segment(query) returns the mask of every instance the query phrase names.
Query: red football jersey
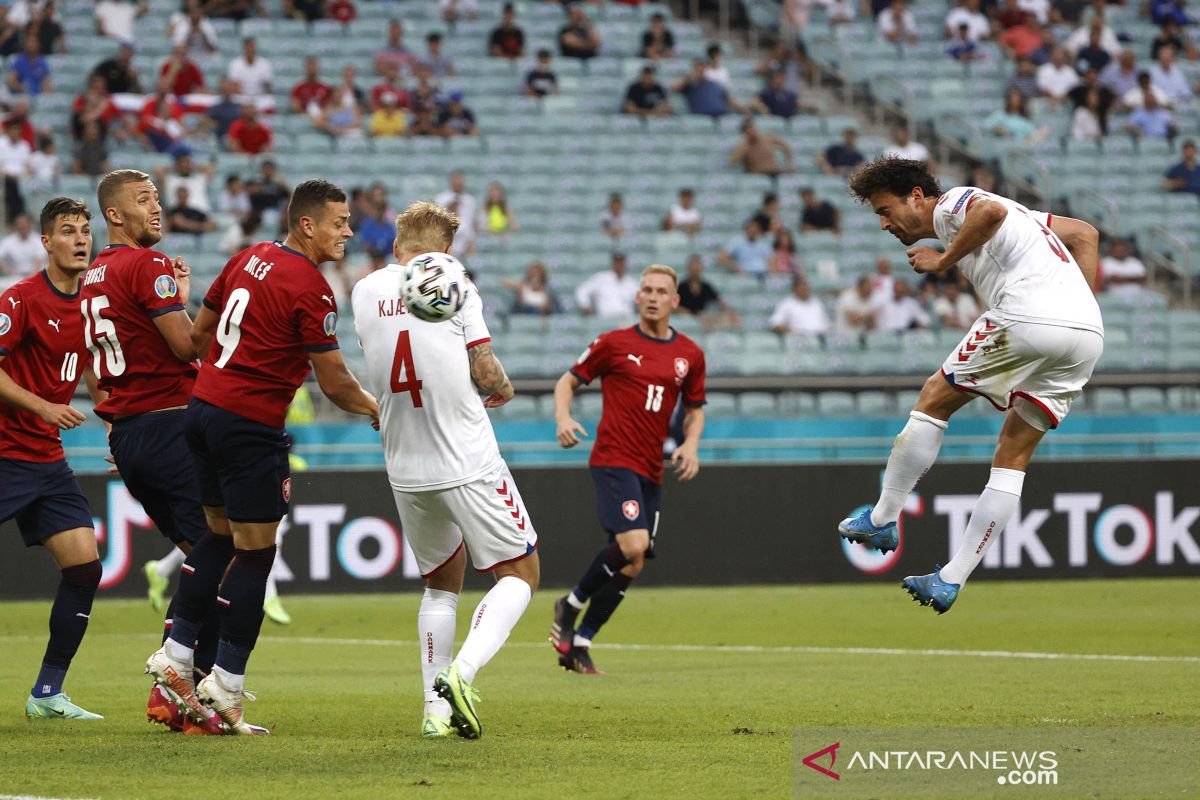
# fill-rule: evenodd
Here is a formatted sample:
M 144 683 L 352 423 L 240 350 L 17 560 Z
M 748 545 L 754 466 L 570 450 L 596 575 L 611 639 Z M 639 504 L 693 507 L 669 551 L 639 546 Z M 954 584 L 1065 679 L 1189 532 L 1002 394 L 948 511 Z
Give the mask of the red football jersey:
M 85 344 L 92 352 L 92 366 L 99 379 L 99 387 L 110 396 L 96 407 L 97 414 L 110 421 L 115 416 L 143 413 L 188 404 L 197 370 L 194 363 L 179 361 L 154 323 L 154 317 L 185 309 L 180 300 L 171 259 L 155 249 L 110 245 L 101 251 L 84 276 L 82 289 Z
M 662 446 L 668 435 L 670 420 L 681 392 L 686 406 L 699 406 L 705 403 L 705 359 L 703 351 L 693 340 L 673 330 L 670 339 L 660 340 L 644 334 L 637 325 L 603 333 L 590 343 L 570 371 L 585 384 L 599 376 L 602 380 L 603 411 L 589 462 L 592 466 L 627 468 L 659 484 L 664 473 Z
M 204 299 L 204 305 L 221 316 L 214 339 L 196 382 L 194 396 L 222 409 L 275 428 L 283 428 L 288 406 L 310 370 L 309 353 L 336 349 L 337 306 L 332 291 L 316 264 L 298 252 L 277 242 L 261 242 L 239 253 L 228 262 Z
M 52 403 L 68 405 L 77 386 L 86 352 L 82 319 L 79 313 L 79 294 L 65 295 L 53 286 L 44 270 L 20 280 L 0 296 L 0 355 L 5 356 L 0 366 L 19 386 Z M 35 414 L 0 403 L 0 457 L 33 462 L 54 462 L 65 458 L 58 429 L 44 422 Z

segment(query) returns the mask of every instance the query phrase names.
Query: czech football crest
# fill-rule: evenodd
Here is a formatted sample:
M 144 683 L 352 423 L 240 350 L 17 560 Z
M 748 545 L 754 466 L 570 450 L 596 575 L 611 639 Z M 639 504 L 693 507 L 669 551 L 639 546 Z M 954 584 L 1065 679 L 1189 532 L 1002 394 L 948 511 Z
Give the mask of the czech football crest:
M 282 484 L 282 497 L 285 502 L 290 502 L 291 486 L 291 477 L 283 479 Z
M 622 505 L 622 511 L 625 517 L 631 521 L 636 520 L 639 514 L 640 507 L 638 502 L 634 500 L 627 500 Z

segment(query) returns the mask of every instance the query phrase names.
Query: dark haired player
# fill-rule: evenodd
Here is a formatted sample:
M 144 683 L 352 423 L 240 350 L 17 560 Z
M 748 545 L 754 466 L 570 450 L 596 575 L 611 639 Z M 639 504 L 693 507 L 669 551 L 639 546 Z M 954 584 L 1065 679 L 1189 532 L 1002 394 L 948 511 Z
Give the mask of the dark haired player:
M 72 703 L 61 687 L 87 628 L 93 602 L 102 574 L 90 508 L 66 460 L 59 431 L 78 427 L 87 417 L 69 405 L 86 362 L 82 321 L 79 311 L 79 288 L 92 248 L 89 211 L 81 201 L 55 197 L 41 211 L 42 243 L 48 254 L 48 267 L 15 283 L 0 298 L 0 521 L 15 519 L 26 546 L 42 545 L 60 567 L 61 578 L 50 616 L 50 636 L 39 674 L 25 706 L 29 719 L 102 719 Z
M 147 660 L 147 672 L 190 714 L 198 719 L 197 702 L 213 709 L 233 734 L 266 733 L 243 720 L 244 673 L 262 623 L 265 586 L 275 555 L 276 528 L 287 511 L 291 493 L 288 454 L 290 441 L 283 427 L 287 408 L 312 366 L 323 393 L 342 409 L 370 417 L 377 427 L 379 406 L 346 368 L 336 337 L 337 309 L 332 290 L 317 267 L 320 263 L 345 258 L 345 241 L 352 235 L 345 192 L 327 181 L 309 180 L 295 187 L 288 208 L 288 236 L 284 242 L 261 242 L 232 257 L 211 287 L 192 329 L 191 339 L 204 360 L 186 414 L 186 438 L 196 465 L 204 511 L 212 532 L 233 538 L 234 556 L 226 571 L 206 554 L 205 539 L 192 550 L 182 568 L 172 630 L 165 644 Z M 215 597 L 220 615 L 219 643 L 214 668 L 195 688 L 182 676 L 191 676 L 195 658 L 193 646 L 204 614 Z
M 658 523 L 663 465 L 662 449 L 678 399 L 682 393 L 685 409 L 683 442 L 671 457 L 679 480 L 691 480 L 699 471 L 698 447 L 704 425 L 705 354 L 694 341 L 670 328 L 670 315 L 679 303 L 677 274 L 670 266 L 652 265 L 642 273 L 637 299 L 640 320 L 635 326 L 610 331 L 597 337 L 556 385 L 554 398 L 558 441 L 565 448 L 578 444 L 585 430 L 570 414 L 570 403 L 577 389 L 595 378 L 602 378 L 603 411 L 589 463 L 595 487 L 598 518 L 610 538 L 572 592 L 556 601 L 550 640 L 559 654 L 559 664 L 567 670 L 596 675 L 589 649 L 593 638 L 614 613 L 629 586 L 643 568 L 645 558 L 653 558 Z M 575 620 L 585 604 L 589 607 L 576 631 Z
M 84 277 L 82 292 L 84 332 L 104 399 L 95 407 L 98 415 L 111 425 L 109 444 L 117 468 L 131 495 L 141 504 L 158 529 L 186 554 L 209 532 L 200 501 L 194 465 L 185 455 L 184 416 L 196 374 L 196 351 L 191 340 L 191 321 L 185 308 L 190 290 L 189 268 L 181 257 L 173 259 L 153 248 L 161 238 L 161 208 L 156 187 L 147 174 L 130 168 L 108 172 L 97 185 L 97 200 L 109 231 L 109 243 L 98 255 Z M 151 689 L 146 716 L 175 730 L 198 734 L 219 732 L 218 722 L 209 716 L 203 726 L 192 723 L 158 686 Z M 216 647 L 216 614 L 211 608 L 199 637 L 200 644 L 196 667 L 205 672 L 211 669 Z M 215 556 L 224 566 L 232 556 L 232 542 L 225 536 Z M 164 641 L 173 624 L 173 600 L 164 620 Z
M 1085 222 L 1032 211 L 1011 200 L 974 187 L 960 186 L 943 193 L 924 162 L 884 157 L 862 166 L 850 177 L 850 192 L 879 215 L 881 227 L 904 243 L 914 272 L 939 274 L 956 265 L 988 306 L 939 371 L 927 380 L 906 425 L 896 439 L 884 475 L 882 492 L 876 504 L 838 526 L 842 537 L 886 552 L 899 546 L 895 523 L 906 498 L 937 457 L 951 415 L 979 395 L 1006 414 L 992 464 L 990 479 L 976 505 L 955 558 L 929 575 L 906 577 L 902 583 L 915 600 L 943 614 L 953 605 L 964 583 L 1018 507 L 1027 466 L 1046 431 L 1058 426 L 1090 377 L 1104 346 L 1101 313 L 1090 287 L 1096 275 L 1098 233 Z M 914 243 L 935 237 L 947 248 L 943 252 Z

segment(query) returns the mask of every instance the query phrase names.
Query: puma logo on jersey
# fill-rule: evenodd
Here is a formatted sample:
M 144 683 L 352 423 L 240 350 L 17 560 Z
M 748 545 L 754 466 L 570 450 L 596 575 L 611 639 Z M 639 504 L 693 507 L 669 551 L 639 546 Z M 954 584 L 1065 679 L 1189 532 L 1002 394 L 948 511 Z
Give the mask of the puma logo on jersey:
M 17 300 L 17 299 L 10 296 L 9 301 L 13 309 L 17 308 L 16 307 L 21 301 Z
M 640 355 L 636 356 L 632 354 L 627 354 L 628 360 L 635 362 L 640 368 L 642 365 L 642 360 L 644 357 L 644 355 Z
M 154 257 L 151 261 L 161 263 L 165 267 L 167 263 L 166 258 Z
M 322 294 L 321 297 L 324 300 L 331 306 L 334 304 L 334 300 L 332 296 Z
M 51 325 L 57 332 L 61 332 L 60 329 L 60 320 L 48 320 L 47 321 L 49 325 Z

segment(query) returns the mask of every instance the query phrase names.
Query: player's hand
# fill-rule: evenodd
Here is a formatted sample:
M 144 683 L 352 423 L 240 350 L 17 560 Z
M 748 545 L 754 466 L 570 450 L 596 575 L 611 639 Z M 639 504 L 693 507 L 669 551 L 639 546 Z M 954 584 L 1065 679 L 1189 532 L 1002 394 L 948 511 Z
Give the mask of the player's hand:
M 69 430 L 81 425 L 86 419 L 85 415 L 68 405 L 47 403 L 38 415 L 44 422 L 61 430 Z
M 515 393 L 511 390 L 507 393 L 500 391 L 494 392 L 486 397 L 483 402 L 484 408 L 496 408 L 502 406 L 511 400 Z
M 173 259 L 172 265 L 178 290 L 178 295 L 182 304 L 186 306 L 190 295 L 190 267 L 182 256 L 178 256 Z
M 572 418 L 568 418 L 565 422 L 560 422 L 557 426 L 557 438 L 560 445 L 564 448 L 570 448 L 580 443 L 580 436 L 587 438 L 588 434 L 581 424 Z
M 110 466 L 107 471 L 108 474 L 119 474 L 119 470 L 115 464 L 115 458 L 111 455 L 106 456 L 104 460 L 114 466 Z
M 941 271 L 941 265 L 942 253 L 930 247 L 923 246 L 909 248 L 906 252 L 910 264 L 916 273 L 935 273 Z
M 700 468 L 697 447 L 692 445 L 682 445 L 672 454 L 671 459 L 678 481 L 689 481 L 697 475 Z

